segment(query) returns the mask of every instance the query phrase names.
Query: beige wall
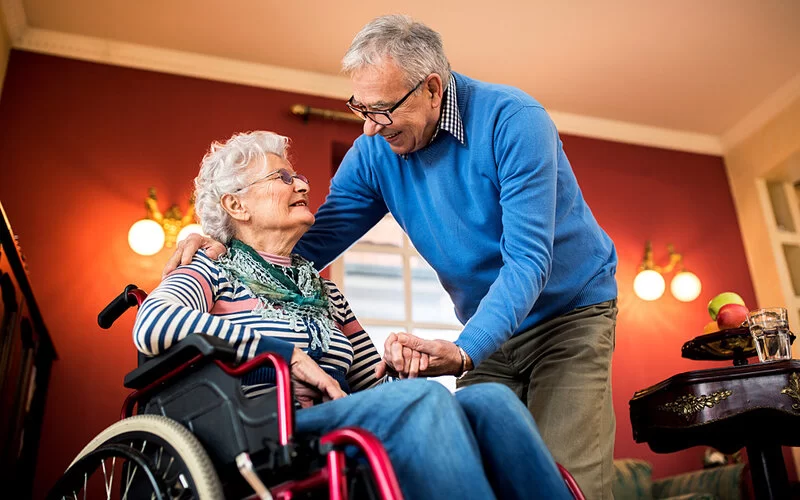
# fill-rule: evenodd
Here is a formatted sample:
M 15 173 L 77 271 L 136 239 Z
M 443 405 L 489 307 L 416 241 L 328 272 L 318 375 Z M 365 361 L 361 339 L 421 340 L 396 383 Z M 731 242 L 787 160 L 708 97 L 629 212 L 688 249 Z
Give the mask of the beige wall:
M 0 3 L 0 95 L 2 95 L 2 91 L 11 45 L 10 38 L 6 28 L 5 16 L 2 10 L 2 6 Z
M 759 130 L 730 150 L 724 157 L 739 221 L 753 284 L 759 307 L 784 305 L 789 308 L 790 325 L 795 332 L 800 328 L 797 303 L 782 252 L 781 243 L 773 221 L 768 219 L 768 198 L 765 194 L 764 180 L 776 180 L 794 183 L 800 181 L 800 97 Z M 795 467 L 800 475 L 800 448 L 793 448 Z M 794 342 L 793 349 L 795 358 L 800 357 L 800 342 Z M 709 237 L 713 237 L 714 228 L 709 228 Z M 798 212 L 796 206 L 791 208 L 796 216 Z M 796 196 L 790 199 L 796 202 Z
M 763 195 L 759 192 L 758 179 L 782 180 L 793 182 L 800 180 L 800 172 L 794 172 L 790 164 L 796 161 L 800 152 L 800 99 L 799 98 L 759 130 L 730 150 L 724 157 L 731 185 L 757 299 L 760 305 L 773 305 L 786 304 L 785 288 L 788 278 L 776 258 L 768 222 L 763 209 Z

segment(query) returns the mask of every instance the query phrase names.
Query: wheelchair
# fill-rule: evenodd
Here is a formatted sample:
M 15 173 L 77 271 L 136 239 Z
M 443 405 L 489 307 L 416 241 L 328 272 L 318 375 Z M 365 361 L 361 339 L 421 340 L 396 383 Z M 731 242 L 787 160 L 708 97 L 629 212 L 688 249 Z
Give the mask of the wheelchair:
M 218 337 L 197 333 L 188 336 L 158 357 L 148 358 L 139 353 L 139 366 L 125 377 L 123 386 L 133 390 L 124 401 L 119 421 L 105 429 L 83 448 L 48 494 L 47 499 L 95 498 L 148 499 L 305 499 L 328 498 L 332 500 L 357 499 L 401 500 L 403 496 L 387 453 L 378 439 L 361 428 L 341 428 L 321 436 L 294 434 L 294 409 L 289 367 L 282 358 L 272 353 L 264 353 L 237 365 L 235 349 Z M 106 329 L 129 308 L 141 305 L 147 293 L 133 285 L 129 285 L 98 315 L 98 325 Z M 261 367 L 272 367 L 277 383 L 264 394 L 254 398 L 245 397 L 241 389 L 241 376 Z M 571 475 L 559 465 L 559 470 L 570 492 L 578 499 L 585 498 Z M 344 452 L 346 448 L 359 450 L 357 455 Z

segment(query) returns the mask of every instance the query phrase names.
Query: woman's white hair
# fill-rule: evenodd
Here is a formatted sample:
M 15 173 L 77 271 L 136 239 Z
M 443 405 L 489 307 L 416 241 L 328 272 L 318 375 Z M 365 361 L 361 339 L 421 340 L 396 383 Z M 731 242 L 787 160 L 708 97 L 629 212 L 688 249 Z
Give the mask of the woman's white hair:
M 379 17 L 371 21 L 358 32 L 342 60 L 342 70 L 347 76 L 364 67 L 379 64 L 389 57 L 404 71 L 407 86 L 412 87 L 432 73 L 439 74 L 445 87 L 449 83 L 451 71 L 450 64 L 444 52 L 441 36 L 429 27 L 405 15 L 394 14 Z
M 236 134 L 224 143 L 216 142 L 212 143 L 208 153 L 202 158 L 199 174 L 194 180 L 195 190 L 195 210 L 204 232 L 215 240 L 228 244 L 235 235 L 235 229 L 229 215 L 223 208 L 220 202 L 223 195 L 243 190 L 254 177 L 247 169 L 251 162 L 260 158 L 266 160 L 267 154 L 273 154 L 286 160 L 289 138 L 271 132 L 256 131 Z

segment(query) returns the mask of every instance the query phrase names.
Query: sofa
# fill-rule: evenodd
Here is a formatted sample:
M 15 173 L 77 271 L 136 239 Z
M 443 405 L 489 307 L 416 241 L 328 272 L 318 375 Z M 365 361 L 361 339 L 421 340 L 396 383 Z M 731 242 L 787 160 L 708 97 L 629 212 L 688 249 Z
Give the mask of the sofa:
M 739 500 L 749 498 L 747 482 L 748 477 L 744 464 L 723 465 L 668 477 L 656 480 L 652 479 L 652 465 L 644 460 L 633 459 L 614 460 L 615 473 L 613 492 L 615 500 L 653 500 L 657 499 L 688 500 Z

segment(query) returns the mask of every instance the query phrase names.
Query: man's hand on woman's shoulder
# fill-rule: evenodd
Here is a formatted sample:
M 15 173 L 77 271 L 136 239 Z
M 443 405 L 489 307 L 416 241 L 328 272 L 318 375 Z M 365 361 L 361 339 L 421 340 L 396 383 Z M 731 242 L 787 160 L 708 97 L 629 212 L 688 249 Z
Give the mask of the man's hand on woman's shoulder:
M 208 237 L 193 233 L 177 244 L 175 251 L 167 262 L 162 272 L 162 279 L 172 272 L 180 265 L 188 265 L 192 260 L 197 251 L 202 248 L 210 258 L 217 259 L 226 252 L 225 246 L 221 243 Z

